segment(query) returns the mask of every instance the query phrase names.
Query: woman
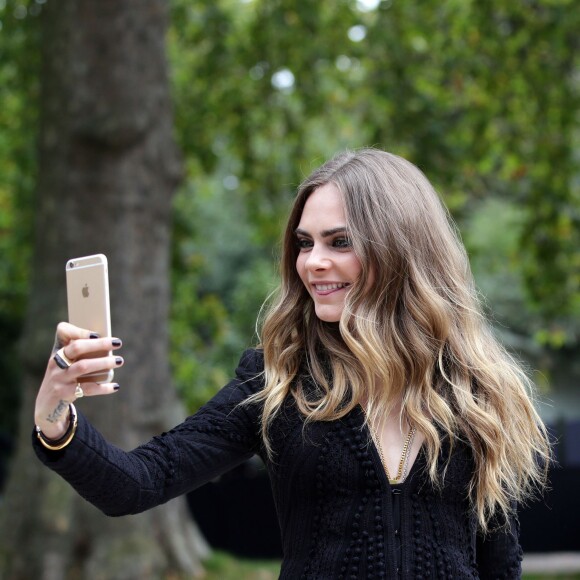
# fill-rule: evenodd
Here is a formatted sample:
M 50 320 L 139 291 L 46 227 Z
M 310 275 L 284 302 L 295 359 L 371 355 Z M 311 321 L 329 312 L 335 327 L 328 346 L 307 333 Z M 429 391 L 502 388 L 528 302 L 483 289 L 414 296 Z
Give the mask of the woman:
M 368 149 L 340 154 L 313 173 L 300 187 L 285 233 L 279 294 L 262 324 L 261 347 L 244 352 L 233 380 L 192 418 L 130 453 L 109 445 L 83 416 L 66 411 L 75 397 L 76 376 L 123 364 L 123 358 L 85 359 L 91 352 L 119 348 L 119 339 L 90 338 L 90 331 L 63 324 L 58 326 L 55 359 L 51 359 L 37 399 L 35 448 L 41 460 L 68 480 L 85 498 L 110 515 L 137 513 L 191 490 L 257 453 L 263 458 L 271 477 L 285 551 L 280 578 L 519 578 L 521 557 L 515 506 L 543 484 L 550 451 L 546 431 L 531 402 L 529 380 L 491 335 L 481 314 L 465 252 L 436 193 L 421 172 L 406 160 L 382 151 Z M 115 385 L 87 385 L 87 395 L 114 393 Z

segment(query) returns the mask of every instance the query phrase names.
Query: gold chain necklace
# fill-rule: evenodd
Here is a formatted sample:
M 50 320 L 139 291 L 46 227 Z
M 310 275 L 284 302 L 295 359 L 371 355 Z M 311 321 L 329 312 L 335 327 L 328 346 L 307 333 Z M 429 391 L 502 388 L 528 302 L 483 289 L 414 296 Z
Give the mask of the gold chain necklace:
M 371 432 L 374 437 L 377 449 L 378 449 L 380 458 L 386 473 L 389 483 L 394 484 L 401 483 L 406 478 L 410 452 L 416 431 L 416 427 L 411 427 L 405 441 L 400 459 L 397 473 L 395 479 L 390 477 L 380 438 L 378 433 L 371 426 Z

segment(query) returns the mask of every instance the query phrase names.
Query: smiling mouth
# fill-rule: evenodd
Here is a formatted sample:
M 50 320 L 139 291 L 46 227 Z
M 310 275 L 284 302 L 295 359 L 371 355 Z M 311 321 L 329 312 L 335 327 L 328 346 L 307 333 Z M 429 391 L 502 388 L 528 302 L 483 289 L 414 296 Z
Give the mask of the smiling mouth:
M 335 283 L 331 284 L 313 284 L 314 288 L 319 292 L 326 292 L 344 288 L 350 286 L 350 283 Z

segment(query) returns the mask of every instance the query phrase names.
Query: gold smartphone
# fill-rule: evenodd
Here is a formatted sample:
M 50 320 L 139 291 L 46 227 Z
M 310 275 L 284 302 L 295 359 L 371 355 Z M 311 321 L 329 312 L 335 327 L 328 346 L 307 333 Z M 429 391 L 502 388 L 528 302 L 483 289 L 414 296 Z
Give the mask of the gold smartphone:
M 68 260 L 66 266 L 67 296 L 69 322 L 77 326 L 97 333 L 102 337 L 111 337 L 111 331 L 108 273 L 108 264 L 106 256 L 102 254 L 97 254 Z M 111 382 L 115 371 L 107 369 L 101 372 L 93 373 L 79 377 L 79 382 L 91 382 L 104 383 Z M 112 354 L 104 351 L 93 354 L 92 358 L 107 356 Z

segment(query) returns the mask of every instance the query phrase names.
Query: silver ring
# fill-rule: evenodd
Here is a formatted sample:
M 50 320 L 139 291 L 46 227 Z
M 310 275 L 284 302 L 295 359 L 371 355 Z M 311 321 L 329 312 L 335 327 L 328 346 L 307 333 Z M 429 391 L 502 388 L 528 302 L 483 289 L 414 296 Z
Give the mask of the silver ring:
M 74 361 L 70 360 L 66 355 L 64 351 L 64 347 L 57 351 L 53 358 L 58 367 L 64 370 L 69 368 L 73 363 Z
M 75 396 L 77 399 L 80 398 L 84 397 L 84 392 L 81 386 L 80 385 L 78 382 L 75 391 Z

